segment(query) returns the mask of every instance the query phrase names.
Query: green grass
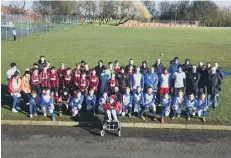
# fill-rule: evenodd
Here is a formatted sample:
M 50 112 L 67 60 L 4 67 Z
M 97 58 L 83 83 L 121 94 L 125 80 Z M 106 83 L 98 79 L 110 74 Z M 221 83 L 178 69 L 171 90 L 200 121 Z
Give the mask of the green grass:
M 105 63 L 110 61 L 119 60 L 121 65 L 127 65 L 128 59 L 133 58 L 136 65 L 140 65 L 141 61 L 146 60 L 151 66 L 157 58 L 160 58 L 166 66 L 173 57 L 178 56 L 183 63 L 186 58 L 191 59 L 192 63 L 196 64 L 200 61 L 207 62 L 211 62 L 218 61 L 221 67 L 227 70 L 231 70 L 231 28 L 129 28 L 106 26 L 94 26 L 84 25 L 74 28 L 20 38 L 17 42 L 6 40 L 2 41 L 2 85 L 7 84 L 4 77 L 10 62 L 15 62 L 22 73 L 25 68 L 31 67 L 33 63 L 37 61 L 41 55 L 45 55 L 48 61 L 51 61 L 51 64 L 58 67 L 60 61 L 65 62 L 67 66 L 74 68 L 76 62 L 84 59 L 89 63 L 90 67 L 96 66 L 98 59 L 103 59 Z M 231 96 L 231 77 L 227 76 L 224 80 L 222 92 L 220 94 L 220 104 L 216 111 L 209 109 L 208 116 L 208 123 L 231 123 Z M 2 96 L 2 119 L 27 119 L 24 113 L 13 114 L 6 108 L 3 107 L 9 106 L 9 102 L 5 98 L 3 93 Z M 174 123 L 181 123 L 185 122 L 185 119 L 181 119 L 173 120 Z M 70 116 L 64 116 L 63 120 L 70 120 Z M 133 117 L 132 121 L 140 121 L 140 119 Z M 199 119 L 195 119 L 191 122 L 199 123 Z M 123 121 L 131 121 L 125 118 L 122 118 Z M 45 119 L 42 117 L 38 117 L 38 119 Z M 165 55 L 160 56 L 161 52 Z

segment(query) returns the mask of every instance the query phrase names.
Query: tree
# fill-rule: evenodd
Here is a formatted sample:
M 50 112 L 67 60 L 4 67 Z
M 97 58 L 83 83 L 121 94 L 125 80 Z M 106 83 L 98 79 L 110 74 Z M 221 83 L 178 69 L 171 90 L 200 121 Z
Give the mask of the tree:
M 156 2 L 154 1 L 143 1 L 143 2 L 145 6 L 148 10 L 150 13 L 152 17 L 152 19 L 157 16 Z
M 25 9 L 26 3 L 26 1 L 10 1 L 9 7 L 12 14 L 23 14 Z

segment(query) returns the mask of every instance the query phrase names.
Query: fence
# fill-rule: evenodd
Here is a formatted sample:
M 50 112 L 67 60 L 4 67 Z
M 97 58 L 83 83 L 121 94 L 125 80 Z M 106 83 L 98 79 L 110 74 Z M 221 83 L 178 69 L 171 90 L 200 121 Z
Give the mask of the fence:
M 30 14 L 24 15 L 6 14 L 2 14 L 1 17 L 1 39 L 4 39 L 13 38 L 12 30 L 15 28 L 17 33 L 17 38 L 18 36 L 20 37 L 35 34 L 48 32 L 54 30 L 62 29 L 77 26 L 78 24 L 78 16 L 76 15 L 42 15 L 44 16 L 36 15 L 28 15 Z

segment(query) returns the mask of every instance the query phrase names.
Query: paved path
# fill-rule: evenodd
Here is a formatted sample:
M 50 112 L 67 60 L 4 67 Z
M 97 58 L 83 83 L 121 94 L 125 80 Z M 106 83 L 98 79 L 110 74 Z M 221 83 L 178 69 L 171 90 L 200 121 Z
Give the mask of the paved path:
M 107 157 L 116 158 L 120 157 L 127 158 L 145 158 L 149 157 L 152 158 L 156 157 L 161 158 L 173 157 L 184 158 L 192 157 L 195 158 L 199 157 L 210 158 L 230 158 L 231 152 L 231 131 L 222 131 L 178 130 L 170 130 L 148 129 L 122 128 L 122 137 L 118 137 L 107 133 L 104 137 L 100 137 L 96 131 L 77 127 L 64 127 L 42 126 L 2 126 L 2 157 L 4 158 L 13 157 L 11 158 L 23 157 L 23 158 L 27 157 L 31 158 L 36 157 L 46 158 L 71 157 L 85 158 L 94 157 Z

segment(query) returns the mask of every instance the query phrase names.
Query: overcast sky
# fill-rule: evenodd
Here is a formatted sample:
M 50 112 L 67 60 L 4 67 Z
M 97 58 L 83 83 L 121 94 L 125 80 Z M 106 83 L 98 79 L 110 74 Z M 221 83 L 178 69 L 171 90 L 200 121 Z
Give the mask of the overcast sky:
M 222 6 L 231 7 L 231 1 L 229 0 L 213 0 L 218 6 Z M 34 0 L 25 0 L 27 1 L 26 5 L 26 9 L 30 9 L 32 5 L 33 1 Z M 7 0 L 1 0 L 1 4 L 6 5 L 6 6 L 10 4 L 8 3 L 11 1 Z M 159 1 L 163 1 L 161 0 L 156 0 Z

